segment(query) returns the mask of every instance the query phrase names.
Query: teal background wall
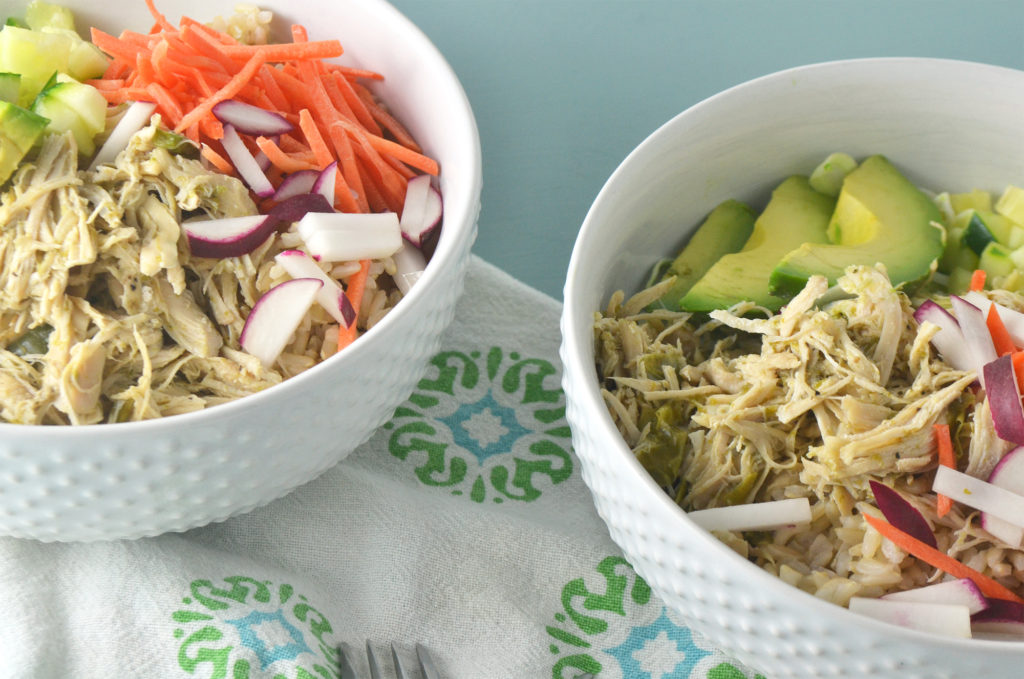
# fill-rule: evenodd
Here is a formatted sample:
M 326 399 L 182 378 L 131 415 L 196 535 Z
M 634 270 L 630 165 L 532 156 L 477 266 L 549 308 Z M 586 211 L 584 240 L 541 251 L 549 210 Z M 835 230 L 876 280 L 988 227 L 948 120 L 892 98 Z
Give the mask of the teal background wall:
M 881 56 L 928 56 L 976 61 L 1024 69 L 1024 0 L 815 0 L 392 0 L 442 51 L 463 82 L 479 124 L 484 162 L 484 184 L 476 254 L 559 300 L 574 240 L 591 202 L 619 162 L 652 131 L 684 109 L 725 88 L 780 69 L 829 60 Z

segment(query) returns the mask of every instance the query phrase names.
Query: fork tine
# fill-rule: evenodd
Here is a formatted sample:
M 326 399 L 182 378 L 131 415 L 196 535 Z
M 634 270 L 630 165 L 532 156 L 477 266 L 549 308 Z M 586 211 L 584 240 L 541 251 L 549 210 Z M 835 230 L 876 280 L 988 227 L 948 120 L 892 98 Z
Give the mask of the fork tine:
M 366 643 L 366 653 L 370 671 L 371 679 L 383 679 L 383 674 L 381 670 L 376 657 L 368 640 Z
M 416 643 L 416 650 L 417 656 L 425 679 L 441 679 L 441 676 L 436 667 L 431 657 L 426 648 L 422 644 Z
M 345 643 L 341 643 L 338 648 L 340 670 L 339 679 L 358 679 L 355 670 L 352 665 L 350 657 L 352 654 L 352 649 Z
M 392 655 L 397 679 L 409 679 L 402 665 L 398 655 L 396 646 L 392 642 L 391 647 Z

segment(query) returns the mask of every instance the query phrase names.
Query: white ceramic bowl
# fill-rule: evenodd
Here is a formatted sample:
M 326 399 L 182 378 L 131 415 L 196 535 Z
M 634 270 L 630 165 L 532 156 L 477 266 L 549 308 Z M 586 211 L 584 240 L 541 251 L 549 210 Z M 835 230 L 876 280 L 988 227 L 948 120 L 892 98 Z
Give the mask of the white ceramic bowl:
M 1024 657 L 1024 643 L 945 639 L 873 621 L 794 589 L 748 562 L 695 525 L 651 480 L 627 448 L 604 407 L 595 370 L 592 331 L 593 315 L 616 289 L 640 290 L 654 261 L 673 253 L 698 221 L 718 202 L 733 197 L 764 203 L 773 185 L 790 173 L 807 173 L 831 151 L 843 150 L 857 157 L 884 152 L 920 186 L 954 190 L 981 188 L 997 191 L 1024 180 L 1024 72 L 970 63 L 927 59 L 895 58 L 830 62 L 780 72 L 737 86 L 690 108 L 656 131 L 624 160 L 600 192 L 586 218 L 573 251 L 564 293 L 562 358 L 569 419 L 584 478 L 613 539 L 657 594 L 693 627 L 772 679 L 826 677 L 924 679 L 1019 676 Z
M 48 541 L 78 541 L 137 537 L 187 529 L 247 511 L 283 495 L 339 462 L 382 424 L 416 386 L 454 313 L 475 235 L 482 179 L 478 131 L 469 103 L 455 74 L 426 36 L 392 6 L 380 0 L 309 0 L 300 3 L 272 0 L 257 4 L 275 12 L 277 35 L 287 36 L 290 23 L 305 23 L 312 39 L 339 38 L 347 52 L 341 61 L 367 67 L 386 75 L 378 92 L 441 167 L 440 184 L 445 206 L 442 236 L 426 272 L 408 296 L 384 320 L 342 352 L 310 370 L 268 390 L 206 411 L 145 422 L 81 427 L 41 427 L 0 424 L 0 534 Z M 79 29 L 94 25 L 116 34 L 125 28 L 146 31 L 153 23 L 142 2 L 97 4 L 88 0 L 61 0 L 75 11 Z M 232 0 L 164 0 L 156 5 L 174 24 L 182 13 L 201 20 L 232 13 Z

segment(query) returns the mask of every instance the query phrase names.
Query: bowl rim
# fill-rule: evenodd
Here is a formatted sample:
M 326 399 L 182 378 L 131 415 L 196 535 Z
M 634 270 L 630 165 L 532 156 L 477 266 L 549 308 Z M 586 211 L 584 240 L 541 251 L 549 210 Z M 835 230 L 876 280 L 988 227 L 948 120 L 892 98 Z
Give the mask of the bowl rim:
M 469 181 L 452 196 L 443 195 L 444 207 L 438 244 L 422 276 L 395 308 L 342 352 L 337 353 L 297 374 L 263 390 L 197 411 L 138 421 L 117 423 L 104 422 L 86 425 L 41 425 L 0 422 L 0 438 L 13 437 L 40 443 L 63 440 L 67 437 L 88 440 L 109 438 L 113 435 L 135 436 L 167 427 L 204 425 L 210 419 L 230 418 L 252 408 L 257 408 L 269 401 L 285 398 L 307 387 L 307 382 L 318 379 L 321 373 L 335 369 L 340 364 L 357 362 L 368 350 L 367 345 L 376 341 L 386 341 L 391 329 L 415 308 L 418 298 L 436 293 L 441 268 L 450 266 L 459 255 L 465 240 L 473 238 L 482 189 L 482 153 L 478 126 L 468 97 L 460 80 L 448 60 L 423 30 L 387 0 L 359 0 L 362 12 L 378 16 L 382 22 L 393 24 L 407 42 L 409 53 L 415 52 L 420 60 L 428 58 L 432 70 L 443 77 L 438 92 L 451 97 L 451 119 L 466 130 L 466 147 L 456 163 L 463 168 Z M 437 177 L 444 181 L 444 167 Z
M 749 562 L 707 531 L 700 528 L 655 482 L 632 453 L 611 418 L 600 394 L 593 365 L 592 320 L 597 309 L 583 308 L 580 292 L 591 287 L 580 273 L 596 223 L 605 202 L 611 200 L 626 166 L 641 162 L 662 137 L 695 113 L 750 90 L 811 72 L 876 66 L 930 68 L 953 67 L 976 72 L 997 73 L 1024 81 L 1024 70 L 973 61 L 927 57 L 865 57 L 825 61 L 796 66 L 749 79 L 712 95 L 688 107 L 656 128 L 626 155 L 602 186 L 585 216 L 573 247 L 563 289 L 562 334 L 562 353 L 567 384 L 567 398 L 575 400 L 589 427 L 600 427 L 596 439 L 604 442 L 602 456 L 609 456 L 618 461 L 617 468 L 646 490 L 649 497 L 681 527 L 685 526 L 690 538 L 698 540 L 718 559 L 726 559 L 730 569 L 754 580 L 754 588 L 765 588 L 777 595 L 794 598 L 814 614 L 837 618 L 843 624 L 855 624 L 875 632 L 905 636 L 907 641 L 925 644 L 940 643 L 955 650 L 978 651 L 1018 656 L 1024 651 L 1024 640 L 952 638 L 899 626 L 859 615 L 789 584 Z

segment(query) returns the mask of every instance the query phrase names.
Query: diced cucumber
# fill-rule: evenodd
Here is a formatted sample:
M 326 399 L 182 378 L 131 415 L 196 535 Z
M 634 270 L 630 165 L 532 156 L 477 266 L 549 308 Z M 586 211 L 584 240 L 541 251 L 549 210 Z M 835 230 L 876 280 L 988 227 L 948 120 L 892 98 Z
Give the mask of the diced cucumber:
M 13 26 L 21 28 L 28 28 L 24 21 L 16 17 L 8 17 L 3 24 L 6 26 Z
M 1006 246 L 995 241 L 993 241 L 988 244 L 979 257 L 978 267 L 984 270 L 989 277 L 996 278 L 1006 276 L 1015 269 L 1015 264 L 1011 257 L 1012 251 Z
M 69 9 L 37 0 L 32 0 L 27 6 L 25 12 L 25 22 L 31 30 L 40 30 L 46 27 L 51 27 L 75 31 L 73 15 Z
M 95 149 L 94 138 L 105 127 L 106 100 L 95 88 L 72 80 L 68 80 L 51 86 L 39 94 L 32 106 L 34 112 L 50 119 L 47 132 L 60 133 L 70 131 L 74 136 L 79 152 L 83 155 L 91 155 Z
M 1013 250 L 1010 255 L 1011 261 L 1013 261 L 1017 268 L 1024 269 L 1024 246 L 1022 246 Z
M 20 93 L 18 101 L 21 106 L 29 106 L 35 97 L 41 90 L 53 73 L 66 69 L 71 49 L 71 42 L 67 35 L 37 32 L 7 25 L 0 33 L 0 71 L 17 73 L 22 76 Z
M 69 41 L 70 47 L 67 64 L 62 72 L 79 81 L 102 77 L 109 63 L 108 57 L 90 42 L 80 38 L 75 31 L 53 27 L 43 27 L 41 33 L 65 35 Z
M 956 267 L 950 273 L 948 283 L 949 292 L 953 294 L 960 294 L 967 291 L 970 287 L 971 280 L 974 269 Z
M 21 75 L 14 73 L 0 73 L 0 101 L 4 101 L 13 103 L 17 103 L 20 87 Z
M 1009 243 L 1011 229 L 1014 223 L 1007 218 L 992 212 L 975 209 L 965 231 L 963 238 L 963 243 L 979 255 L 991 241 L 995 241 L 1005 245 Z
M 981 189 L 975 189 L 970 192 L 951 194 L 950 198 L 955 214 L 971 208 L 981 211 L 992 211 L 991 196 L 989 192 Z
M 1007 187 L 996 203 L 995 208 L 995 212 L 1012 220 L 1019 225 L 1024 226 L 1024 188 L 1011 185 Z
M 45 118 L 10 102 L 0 102 L 0 184 L 7 180 L 33 145 L 43 134 L 49 121 Z
M 836 152 L 831 154 L 813 170 L 809 178 L 810 187 L 821 193 L 834 197 L 839 195 L 843 181 L 847 175 L 857 167 L 857 162 L 852 156 L 841 152 Z
M 1015 249 L 1024 245 L 1024 227 L 1015 223 L 1011 226 L 1006 245 L 1011 249 Z

